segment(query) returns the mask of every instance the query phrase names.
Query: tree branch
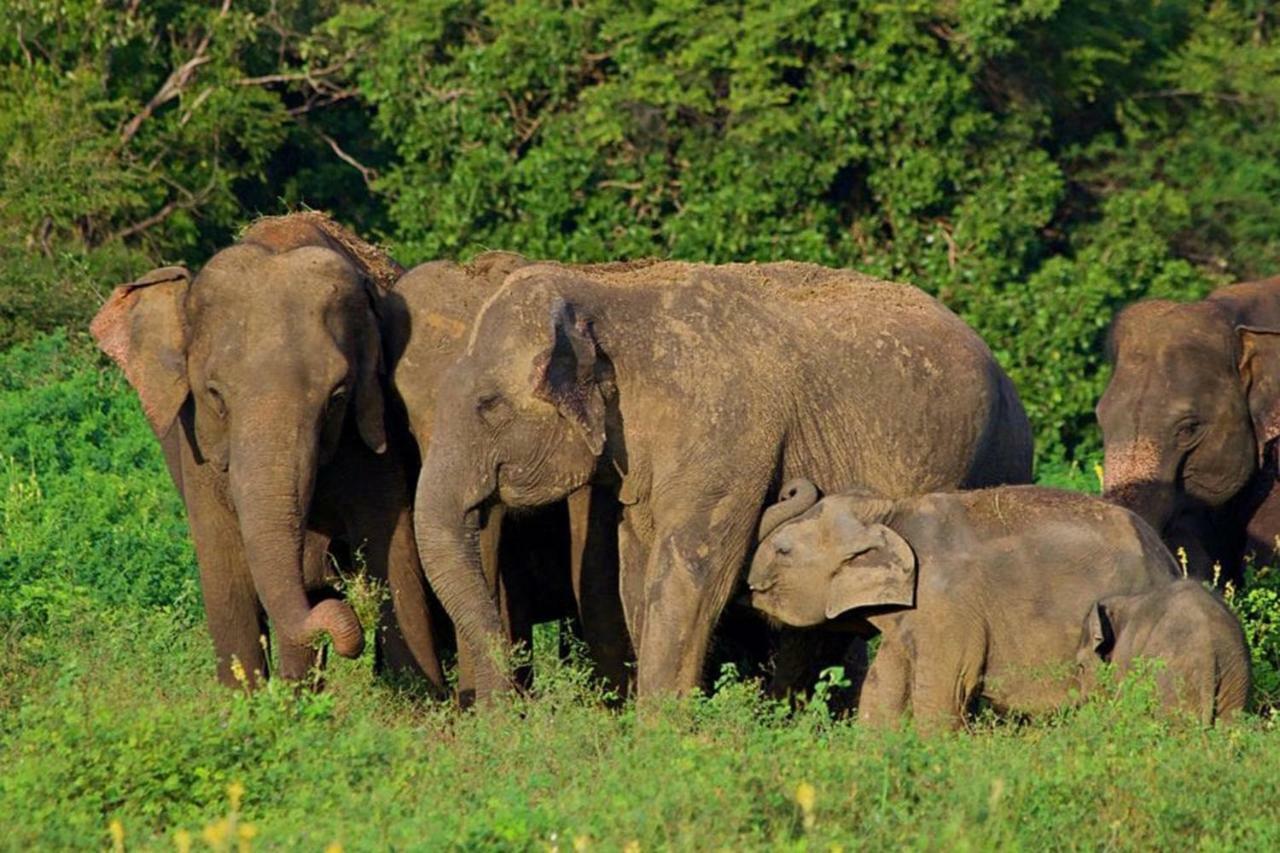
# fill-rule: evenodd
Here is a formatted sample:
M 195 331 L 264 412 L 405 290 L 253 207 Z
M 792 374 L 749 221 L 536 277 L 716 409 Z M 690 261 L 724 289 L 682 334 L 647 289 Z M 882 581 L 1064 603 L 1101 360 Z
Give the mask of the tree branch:
M 1131 95 L 1135 100 L 1144 99 L 1171 98 L 1201 98 L 1243 104 L 1251 103 L 1253 99 L 1245 96 L 1222 92 L 1205 92 L 1183 89 L 1167 89 L 1145 92 L 1138 92 Z
M 372 181 L 378 177 L 376 170 L 362 164 L 340 146 L 337 141 L 327 134 L 314 127 L 310 129 L 327 143 L 336 156 L 341 160 L 356 169 L 360 174 L 366 185 L 372 189 Z
M 139 113 L 132 117 L 125 125 L 121 132 L 120 141 L 116 148 L 117 152 L 125 148 L 136 135 L 143 123 L 154 114 L 159 107 L 179 96 L 189 84 L 196 70 L 211 60 L 207 53 L 213 34 L 212 26 L 204 35 L 194 51 L 194 55 L 171 73 Z M 223 0 L 218 16 L 219 21 L 228 14 L 232 0 Z
M 216 171 L 206 186 L 197 192 L 193 193 L 185 188 L 178 186 L 179 191 L 187 197 L 185 199 L 177 198 L 172 199 L 152 214 L 109 235 L 103 242 L 122 240 L 143 232 L 161 223 L 179 210 L 192 209 L 200 205 L 212 192 L 217 185 Z

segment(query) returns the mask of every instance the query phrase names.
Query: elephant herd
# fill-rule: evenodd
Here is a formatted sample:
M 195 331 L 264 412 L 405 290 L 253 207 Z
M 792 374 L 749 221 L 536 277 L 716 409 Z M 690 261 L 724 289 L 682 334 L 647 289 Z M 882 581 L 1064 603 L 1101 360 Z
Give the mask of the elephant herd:
M 1008 710 L 1043 711 L 1090 687 L 1098 662 L 1160 657 L 1166 697 L 1210 722 L 1245 705 L 1249 660 L 1238 623 L 1213 592 L 1187 580 L 1165 543 L 1183 551 L 1191 575 L 1239 580 L 1245 556 L 1273 557 L 1279 525 L 1275 442 L 1280 430 L 1280 280 L 1231 286 L 1198 303 L 1142 302 L 1120 314 L 1110 341 L 1115 373 L 1098 409 L 1106 447 L 1106 501 L 1030 486 L 1032 433 L 1015 389 L 979 336 L 939 302 L 913 287 L 802 263 L 704 265 L 660 260 L 565 266 L 492 251 L 465 265 L 433 261 L 408 270 L 319 212 L 260 219 L 197 272 L 166 266 L 114 290 L 90 328 L 133 386 L 185 504 L 221 681 L 300 678 L 320 662 L 316 638 L 327 635 L 336 654 L 358 656 L 372 627 L 377 669 L 422 679 L 438 696 L 449 692 L 442 660 L 456 650 L 457 695 L 464 703 L 518 686 L 529 675 L 510 656 L 539 622 L 563 620 L 581 635 L 596 675 L 618 695 L 648 697 L 698 688 L 711 661 L 729 647 L 759 662 L 777 691 L 797 690 L 827 658 L 856 658 L 866 636 L 883 636 L 858 702 L 863 719 L 959 723 L 977 698 Z M 376 626 L 364 626 L 335 584 L 335 569 L 358 565 L 387 588 Z

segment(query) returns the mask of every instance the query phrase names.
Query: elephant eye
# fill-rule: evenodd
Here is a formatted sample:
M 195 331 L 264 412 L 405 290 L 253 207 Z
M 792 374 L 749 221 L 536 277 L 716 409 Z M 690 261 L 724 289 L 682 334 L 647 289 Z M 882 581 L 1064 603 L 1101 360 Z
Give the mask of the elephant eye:
M 211 383 L 206 388 L 213 409 L 219 418 L 225 418 L 227 414 L 227 408 L 224 397 L 218 387 Z
M 1196 438 L 1200 431 L 1200 423 L 1194 419 L 1191 418 L 1181 421 L 1176 428 L 1175 433 L 1176 440 L 1183 445 L 1189 444 Z
M 340 385 L 331 392 L 328 402 L 329 407 L 332 409 L 337 408 L 342 405 L 345 400 L 348 393 L 348 388 L 344 385 Z
M 500 426 L 510 420 L 513 414 L 512 405 L 500 394 L 494 393 L 482 396 L 477 402 L 476 407 L 477 411 L 483 420 L 491 426 Z

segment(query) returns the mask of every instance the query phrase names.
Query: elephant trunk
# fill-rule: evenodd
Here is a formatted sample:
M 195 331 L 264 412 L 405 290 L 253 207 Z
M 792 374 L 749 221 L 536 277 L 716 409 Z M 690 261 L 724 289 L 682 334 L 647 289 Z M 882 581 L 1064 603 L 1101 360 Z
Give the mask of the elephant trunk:
M 467 644 L 476 668 L 474 680 L 478 697 L 502 688 L 509 682 L 490 654 L 503 642 L 502 618 L 485 577 L 481 556 L 481 508 L 466 496 L 467 469 L 453 458 L 438 436 L 428 453 L 418 484 L 415 500 L 414 524 L 420 557 L 429 582 L 457 630 L 460 643 Z
M 1128 509 L 1142 518 L 1157 531 L 1163 531 L 1172 519 L 1176 509 L 1176 472 L 1163 470 L 1169 466 L 1158 448 L 1147 442 L 1136 441 L 1122 448 L 1107 448 L 1103 478 L 1103 498 Z
M 303 533 L 315 480 L 316 441 L 300 430 L 287 441 L 262 439 L 267 430 L 255 430 L 251 440 L 234 442 L 229 475 L 231 496 L 239 517 L 244 548 L 254 586 L 275 630 L 288 642 L 307 646 L 322 634 L 329 634 L 336 652 L 345 657 L 357 657 L 363 651 L 363 629 L 349 604 L 338 600 L 325 600 L 313 608 L 308 600 L 303 577 Z
M 818 501 L 819 495 L 816 486 L 805 478 L 796 478 L 785 484 L 779 494 L 778 502 L 766 509 L 760 521 L 757 540 L 762 541 L 781 525 L 801 515 L 813 506 Z

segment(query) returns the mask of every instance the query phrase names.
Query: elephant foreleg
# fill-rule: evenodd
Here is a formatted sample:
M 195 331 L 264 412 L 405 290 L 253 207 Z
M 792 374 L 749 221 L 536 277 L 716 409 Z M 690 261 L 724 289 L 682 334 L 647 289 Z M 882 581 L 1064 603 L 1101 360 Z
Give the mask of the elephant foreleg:
M 711 635 L 736 583 L 746 558 L 757 513 L 755 506 L 717 506 L 713 512 L 699 512 L 675 529 L 659 534 L 646 571 L 644 623 L 638 653 L 637 693 L 643 699 L 668 691 L 686 693 L 700 687 Z
M 182 476 L 183 495 L 188 515 L 188 524 L 196 553 L 208 628 L 217 655 L 217 676 L 220 682 L 230 687 L 255 686 L 269 675 L 266 650 L 266 625 L 241 542 L 238 520 L 218 495 L 207 470 L 199 470 L 192 459 L 189 445 L 183 447 Z
M 1276 565 L 1277 558 L 1280 554 L 1280 482 L 1273 481 L 1266 495 L 1254 511 L 1246 526 L 1247 551 L 1253 555 L 1256 565 L 1261 566 Z M 1224 577 L 1222 581 L 1233 580 L 1237 586 L 1243 581 L 1242 572 L 1237 572 L 1236 576 Z
M 900 722 L 908 709 L 912 678 L 911 660 L 903 646 L 894 638 L 885 636 L 863 681 L 858 703 L 859 720 L 865 724 L 882 727 L 895 725 Z
M 981 682 L 984 657 L 982 650 L 985 644 L 959 642 L 940 630 L 941 642 L 917 643 L 912 664 L 911 707 L 914 724 L 924 733 L 940 729 L 958 729 L 964 726 L 967 712 Z
M 375 645 L 375 664 L 378 671 L 424 677 L 432 692 L 442 696 L 447 687 L 438 653 L 438 633 L 429 601 L 425 579 L 419 560 L 411 525 L 411 515 L 406 505 L 395 513 L 389 529 L 376 538 L 383 543 L 383 549 L 371 548 L 367 556 L 371 571 L 375 570 L 386 579 L 389 594 L 382 599 Z

